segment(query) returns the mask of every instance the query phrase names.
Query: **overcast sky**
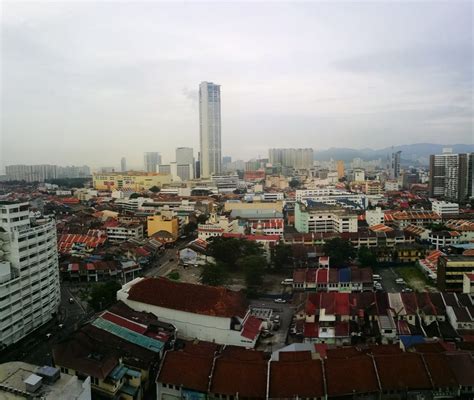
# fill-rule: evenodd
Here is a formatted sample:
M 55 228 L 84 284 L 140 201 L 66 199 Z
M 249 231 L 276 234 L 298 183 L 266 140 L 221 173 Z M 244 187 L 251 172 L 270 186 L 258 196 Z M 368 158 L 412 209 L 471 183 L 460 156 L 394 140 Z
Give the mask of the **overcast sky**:
M 5 165 L 17 163 L 44 163 L 101 166 L 118 166 L 122 155 L 127 158 L 129 166 L 142 166 L 143 151 L 160 151 L 165 162 L 174 161 L 174 148 L 181 146 L 192 146 L 197 157 L 199 134 L 197 93 L 199 82 L 207 80 L 221 85 L 222 111 L 222 154 L 245 159 L 267 155 L 268 147 L 310 147 L 324 149 L 329 147 L 380 148 L 392 145 L 424 142 L 441 143 L 473 143 L 473 2 L 452 0 L 445 2 L 410 1 L 360 2 L 242 2 L 238 3 L 94 2 L 1 2 L 1 156 Z

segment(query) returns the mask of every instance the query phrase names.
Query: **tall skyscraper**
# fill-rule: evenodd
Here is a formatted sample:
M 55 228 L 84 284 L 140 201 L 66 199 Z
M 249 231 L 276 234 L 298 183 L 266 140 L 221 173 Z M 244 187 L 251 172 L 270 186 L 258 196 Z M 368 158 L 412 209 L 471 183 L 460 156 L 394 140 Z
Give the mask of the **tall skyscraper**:
M 445 149 L 443 154 L 430 156 L 430 172 L 429 189 L 431 197 L 440 198 L 457 202 L 464 201 L 473 196 L 473 181 L 474 153 L 462 154 L 455 154 L 451 153 L 451 149 Z
M 121 172 L 126 172 L 127 170 L 126 159 L 127 158 L 123 157 L 121 159 Z
M 220 86 L 209 82 L 201 82 L 199 89 L 200 132 L 200 148 L 201 152 L 200 165 L 200 177 L 207 178 L 214 174 L 221 174 L 221 111 Z
M 398 179 L 400 176 L 401 153 L 401 152 L 402 151 L 396 151 L 398 152 L 394 152 L 391 154 L 391 158 L 390 177 L 392 179 Z
M 161 163 L 161 155 L 157 152 L 145 152 L 144 155 L 144 167 L 146 172 L 156 172 L 158 171 L 158 167 Z

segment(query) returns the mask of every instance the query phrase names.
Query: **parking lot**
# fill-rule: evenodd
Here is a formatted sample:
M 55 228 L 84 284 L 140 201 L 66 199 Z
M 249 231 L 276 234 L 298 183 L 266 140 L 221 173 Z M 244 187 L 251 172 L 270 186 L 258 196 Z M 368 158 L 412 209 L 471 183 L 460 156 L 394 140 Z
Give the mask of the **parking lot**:
M 404 290 L 409 291 L 410 289 L 416 291 L 436 291 L 436 288 L 425 279 L 422 274 L 413 266 L 398 266 L 394 267 L 378 267 L 373 273 L 380 275 L 382 279 L 381 282 L 383 290 L 387 292 L 400 292 Z M 405 280 L 406 284 L 399 284 L 395 281 L 401 278 Z
M 273 299 L 257 299 L 251 301 L 251 307 L 258 308 L 269 308 L 273 310 L 273 316 L 279 315 L 280 323 L 279 329 L 275 331 L 271 331 L 272 336 L 267 338 L 260 338 L 257 347 L 258 350 L 269 351 L 271 352 L 279 349 L 285 346 L 286 339 L 291 321 L 294 311 L 294 307 L 288 303 L 275 303 Z

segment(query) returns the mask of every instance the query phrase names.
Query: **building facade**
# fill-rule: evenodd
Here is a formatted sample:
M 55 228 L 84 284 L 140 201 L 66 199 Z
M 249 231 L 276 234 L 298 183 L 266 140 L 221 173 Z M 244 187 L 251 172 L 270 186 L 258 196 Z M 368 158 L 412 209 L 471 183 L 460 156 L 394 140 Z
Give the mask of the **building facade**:
M 146 172 L 152 172 L 150 173 L 158 172 L 157 168 L 161 163 L 161 157 L 160 153 L 156 152 L 145 152 L 144 155 L 144 168 Z
M 208 178 L 213 174 L 221 174 L 221 105 L 220 86 L 210 82 L 202 82 L 199 87 L 199 101 L 200 123 L 200 177 L 204 178 Z
M 308 169 L 313 166 L 314 154 L 313 149 L 309 148 L 273 148 L 269 150 L 269 162 L 272 164 L 278 164 L 282 166 L 297 169 Z
M 430 155 L 430 168 L 429 191 L 430 197 L 441 198 L 456 202 L 464 201 L 473 196 L 473 173 L 474 153 L 462 154 L 454 154 L 447 151 L 439 155 Z
M 128 173 L 120 173 L 98 174 L 93 174 L 93 187 L 97 190 L 129 190 L 138 191 L 147 190 L 154 186 L 161 187 L 162 185 L 171 183 L 172 179 L 170 174 L 147 173 L 139 172 L 130 172 Z
M 0 202 L 0 348 L 14 344 L 20 340 L 35 329 L 51 320 L 57 312 L 60 302 L 60 291 L 56 228 L 54 220 L 32 221 L 29 215 L 29 203 Z
M 341 233 L 346 232 L 357 232 L 358 230 L 357 214 L 341 207 L 335 206 L 329 206 L 320 204 L 316 205 L 305 205 L 301 202 L 295 203 L 295 227 L 298 232 L 306 233 L 333 232 Z

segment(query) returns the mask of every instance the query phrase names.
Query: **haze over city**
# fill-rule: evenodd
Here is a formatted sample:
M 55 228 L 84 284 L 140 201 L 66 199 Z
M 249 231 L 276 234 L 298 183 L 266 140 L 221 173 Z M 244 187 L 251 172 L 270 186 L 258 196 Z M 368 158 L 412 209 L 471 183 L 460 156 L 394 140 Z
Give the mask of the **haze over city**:
M 222 154 L 244 159 L 267 155 L 269 147 L 311 147 L 317 150 L 332 147 L 374 148 L 422 142 L 473 144 L 472 65 L 472 30 L 473 2 L 295 3 L 154 3 L 77 2 L 73 3 L 19 3 L 6 1 L 1 6 L 2 107 L 0 165 L 42 163 L 88 165 L 117 165 L 121 156 L 126 156 L 129 166 L 142 166 L 144 151 L 159 151 L 166 162 L 172 161 L 176 146 L 191 146 L 197 155 L 199 145 L 198 85 L 202 80 L 221 84 L 222 112 Z

